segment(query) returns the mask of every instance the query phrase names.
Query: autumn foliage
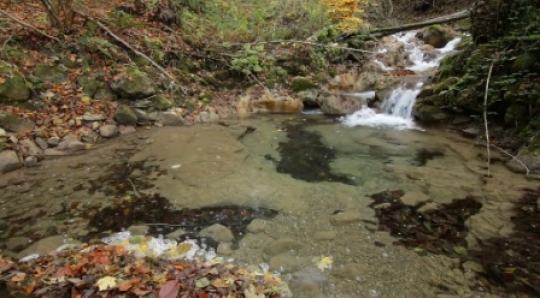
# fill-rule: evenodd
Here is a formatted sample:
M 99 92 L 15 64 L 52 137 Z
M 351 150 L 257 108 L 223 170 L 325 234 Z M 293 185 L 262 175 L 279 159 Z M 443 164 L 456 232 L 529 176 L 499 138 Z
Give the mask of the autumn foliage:
M 323 4 L 329 7 L 328 12 L 330 16 L 334 21 L 338 23 L 338 29 L 345 31 L 351 31 L 357 29 L 364 22 L 357 16 L 363 12 L 362 6 L 366 6 L 367 0 L 321 0 Z

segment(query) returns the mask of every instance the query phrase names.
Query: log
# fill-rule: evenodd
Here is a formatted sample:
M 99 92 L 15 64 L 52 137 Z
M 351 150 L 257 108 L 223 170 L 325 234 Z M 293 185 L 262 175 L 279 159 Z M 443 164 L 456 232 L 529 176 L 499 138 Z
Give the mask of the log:
M 422 28 L 431 25 L 448 23 L 467 18 L 469 18 L 471 14 L 469 10 L 464 10 L 459 12 L 428 20 L 416 23 L 406 24 L 394 27 L 381 28 L 377 28 L 369 31 L 370 36 L 379 38 L 382 37 L 400 32 L 412 30 Z M 342 36 L 346 39 L 358 35 L 365 35 L 365 31 L 358 31 Z

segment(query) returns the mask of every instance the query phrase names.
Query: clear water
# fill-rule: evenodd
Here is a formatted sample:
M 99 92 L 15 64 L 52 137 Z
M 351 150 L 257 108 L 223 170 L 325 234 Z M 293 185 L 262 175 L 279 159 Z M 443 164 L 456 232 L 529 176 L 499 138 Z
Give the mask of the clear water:
M 227 127 L 219 125 L 199 125 L 191 127 L 167 127 L 137 132 L 101 145 L 83 155 L 44 161 L 39 167 L 23 169 L 0 177 L 0 242 L 3 246 L 15 237 L 27 237 L 29 244 L 55 233 L 66 237 L 83 238 L 88 232 L 87 214 L 97 206 L 101 208 L 111 205 L 116 198 L 114 192 L 98 191 L 90 193 L 86 189 L 90 181 L 106 174 L 110 166 L 126 160 L 132 163 L 143 160 L 155 169 L 167 169 L 141 178 L 154 186 L 148 190 L 140 188 L 138 192 L 157 192 L 171 201 L 176 208 L 214 206 L 233 204 L 256 208 L 264 207 L 279 210 L 279 216 L 266 222 L 264 230 L 245 234 L 230 256 L 241 266 L 269 264 L 270 270 L 280 272 L 297 297 L 333 297 L 337 298 L 362 297 L 434 297 L 442 290 L 434 285 L 434 281 L 448 275 L 453 261 L 443 256 L 420 256 L 412 250 L 392 244 L 395 239 L 372 224 L 376 219 L 368 195 L 385 190 L 400 189 L 411 195 L 418 194 L 437 203 L 449 202 L 454 198 L 461 198 L 471 194 L 483 198 L 485 205 L 472 228 L 483 235 L 499 232 L 480 219 L 489 218 L 490 222 L 503 223 L 508 221 L 504 206 L 519 193 L 519 188 L 532 185 L 522 177 L 511 173 L 502 164 L 494 164 L 491 170 L 495 177 L 485 182 L 481 179 L 485 163 L 477 157 L 484 149 L 472 146 L 469 141 L 443 131 L 399 130 L 358 126 L 349 127 L 334 119 L 318 115 L 295 115 L 291 116 L 258 116 Z M 332 181 L 307 182 L 276 171 L 276 162 L 264 157 L 270 156 L 277 160 L 288 157 L 279 155 L 280 142 L 296 142 L 286 136 L 289 123 L 305 123 L 301 130 L 320 136 L 320 141 L 336 156 L 329 164 L 330 172 L 350 178 L 355 183 L 349 184 Z M 303 244 L 298 248 L 284 251 L 275 257 L 265 255 L 264 249 L 280 239 L 293 239 Z M 419 149 L 437 150 L 445 155 L 419 166 L 414 162 Z M 361 219 L 339 226 L 331 224 L 333 213 L 342 211 L 353 212 Z M 298 163 L 305 163 L 309 172 L 309 152 L 299 143 L 288 154 L 305 155 Z M 313 261 L 325 256 L 333 258 L 332 270 L 319 270 Z M 464 284 L 455 286 L 464 293 L 484 297 Z M 335 235 L 329 240 L 319 240 L 317 232 L 327 232 Z M 247 127 L 255 127 L 256 131 L 243 135 Z

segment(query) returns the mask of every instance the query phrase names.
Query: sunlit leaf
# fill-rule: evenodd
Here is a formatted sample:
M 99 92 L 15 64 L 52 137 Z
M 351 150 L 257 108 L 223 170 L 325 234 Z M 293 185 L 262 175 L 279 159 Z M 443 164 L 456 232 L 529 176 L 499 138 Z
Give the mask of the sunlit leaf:
M 159 294 L 159 298 L 176 298 L 178 294 L 180 289 L 180 285 L 178 281 L 176 280 L 171 280 L 161 287 Z

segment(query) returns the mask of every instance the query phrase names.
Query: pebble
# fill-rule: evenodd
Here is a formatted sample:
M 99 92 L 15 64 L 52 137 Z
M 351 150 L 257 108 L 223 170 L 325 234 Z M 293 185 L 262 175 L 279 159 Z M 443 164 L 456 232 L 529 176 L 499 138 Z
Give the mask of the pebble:
M 99 130 L 100 136 L 105 138 L 109 138 L 117 136 L 119 133 L 119 131 L 118 126 L 117 126 L 113 124 L 108 124 L 100 127 Z
M 57 146 L 60 142 L 60 138 L 58 137 L 51 137 L 47 139 L 47 144 L 52 147 Z
M 232 232 L 226 227 L 222 225 L 218 224 L 215 224 L 206 228 L 205 228 L 199 232 L 199 236 L 204 237 L 208 237 L 218 242 L 224 243 L 228 243 L 233 241 L 234 240 L 234 236 Z
M 246 230 L 251 233 L 257 234 L 258 233 L 264 232 L 267 224 L 267 220 L 266 222 L 265 220 L 256 218 L 247 226 Z
M 290 238 L 281 238 L 283 239 L 278 239 L 273 241 L 266 246 L 265 246 L 264 250 L 263 250 L 266 255 L 273 256 L 277 255 L 294 250 L 299 250 L 305 247 L 304 243 L 301 242 Z
M 362 218 L 360 214 L 358 212 L 352 211 L 344 211 L 346 212 L 339 213 L 331 216 L 330 221 L 333 225 L 337 226 L 360 222 Z
M 182 116 L 172 112 L 161 112 L 158 117 L 158 121 L 165 126 L 182 126 L 184 123 Z
M 98 130 L 100 126 L 100 122 L 99 121 L 96 121 L 92 122 L 92 127 L 91 125 L 92 130 L 96 131 Z
M 43 157 L 43 153 L 41 149 L 37 146 L 35 142 L 29 139 L 23 139 L 25 140 L 21 140 L 20 144 L 25 147 L 28 150 L 27 154 L 32 156 L 36 156 L 38 159 Z

